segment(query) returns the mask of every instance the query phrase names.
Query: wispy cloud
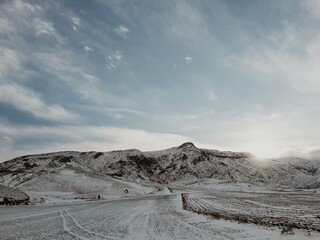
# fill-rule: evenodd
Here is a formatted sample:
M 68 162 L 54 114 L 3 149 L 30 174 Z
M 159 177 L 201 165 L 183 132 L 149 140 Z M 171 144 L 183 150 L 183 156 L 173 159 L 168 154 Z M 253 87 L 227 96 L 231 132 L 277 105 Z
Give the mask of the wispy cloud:
M 251 76 L 256 76 L 256 79 L 267 81 L 283 81 L 290 87 L 298 91 L 314 93 L 320 93 L 320 79 L 319 81 L 320 69 L 318 66 L 320 65 L 320 39 L 319 35 L 315 34 L 310 35 L 311 26 L 303 28 L 296 24 L 283 21 L 280 29 L 274 30 L 270 33 L 268 38 L 256 39 L 250 46 L 246 46 L 241 54 L 231 54 L 225 60 L 225 64 Z M 306 38 L 307 34 L 310 37 Z
M 72 53 L 59 50 L 60 51 L 44 52 L 35 53 L 33 60 L 40 66 L 48 73 L 63 81 L 70 89 L 80 97 L 84 99 L 89 99 L 99 102 L 108 100 L 105 98 L 103 93 L 97 86 L 100 79 L 89 73 L 76 63 L 76 60 L 72 57 Z
M 37 11 L 41 10 L 41 8 L 40 6 L 35 4 L 31 4 L 27 2 L 20 0 L 13 0 L 13 1 L 5 3 L 4 2 L 4 6 L 5 10 L 11 13 L 26 13 L 26 14 L 31 12 L 32 13 L 36 12 Z
M 0 52 L 1 56 L 0 61 L 0 81 L 5 81 L 5 76 L 22 68 L 22 58 L 21 54 L 11 49 L 7 48 L 0 47 Z
M 35 4 L 27 3 L 19 0 L 15 0 L 0 5 L 0 12 L 5 18 L 11 28 L 20 30 L 8 33 L 13 42 L 8 42 L 4 39 L 0 39 L 0 44 L 3 40 L 3 46 L 11 45 L 11 47 L 4 47 L 0 48 L 5 57 L 0 59 L 0 76 L 3 82 L 10 78 L 12 82 L 19 78 L 27 78 L 29 74 L 38 74 L 32 70 L 25 65 L 33 65 L 38 67 L 44 72 L 40 73 L 54 76 L 56 79 L 63 80 L 63 84 L 80 97 L 84 99 L 89 99 L 101 102 L 111 100 L 101 91 L 97 85 L 100 80 L 90 72 L 84 62 L 79 65 L 79 56 L 73 51 L 65 46 L 64 38 L 50 21 L 46 19 L 47 11 L 49 7 L 44 8 Z M 33 37 L 30 33 L 37 37 L 47 37 L 57 41 L 58 46 L 47 43 L 49 46 L 43 47 L 47 44 L 37 44 L 37 40 L 31 41 L 25 41 L 27 35 L 29 39 Z M 71 21 L 78 26 L 80 25 L 80 19 L 72 16 Z M 90 51 L 94 49 L 88 46 L 84 46 L 84 51 Z
M 112 63 L 108 63 L 110 64 L 107 64 L 107 67 L 109 70 L 113 70 L 117 68 L 117 66 Z
M 18 109 L 26 112 L 32 115 L 37 118 L 52 121 L 56 121 L 65 122 L 77 120 L 78 116 L 58 105 L 51 105 L 45 104 L 40 95 L 33 91 L 20 85 L 14 84 L 0 84 L 0 102 L 10 105 Z
M 122 25 L 119 25 L 118 27 L 113 30 L 120 36 L 124 38 L 127 38 L 129 31 L 130 30 L 126 27 Z
M 123 53 L 121 51 L 117 50 L 116 50 L 114 54 L 110 55 L 109 55 L 105 58 L 107 62 L 106 65 L 108 70 L 113 70 L 117 69 L 117 68 L 121 63 L 121 62 L 123 59 Z
M 319 18 L 320 18 L 320 2 L 316 0 L 302 0 L 297 2 L 301 5 L 302 9 L 303 8 L 314 17 Z
M 117 49 L 114 55 L 114 58 L 119 61 L 120 61 L 124 58 L 123 57 L 122 53 L 118 50 Z
M 117 50 L 116 50 L 114 54 L 110 55 L 109 54 L 106 58 L 107 61 L 112 60 L 122 61 L 123 57 L 123 53 L 121 51 Z
M 214 34 L 210 31 L 208 22 L 206 20 L 203 13 L 194 5 L 190 2 L 186 1 L 175 1 L 172 5 L 170 11 L 159 17 L 162 24 L 163 30 L 168 37 L 172 38 L 178 41 L 185 46 L 191 49 L 200 51 L 206 46 L 212 45 L 216 44 L 216 40 Z M 214 5 L 215 9 L 220 9 L 219 2 L 215 0 Z M 220 16 L 225 11 L 221 11 Z
M 59 43 L 63 43 L 63 37 L 58 33 L 54 27 L 52 22 L 48 21 L 44 16 L 45 10 L 39 5 L 33 3 L 29 3 L 21 0 L 13 0 L 3 3 L 0 7 L 0 13 L 3 18 L 0 18 L 0 32 L 10 34 L 11 37 L 19 35 L 21 37 L 32 33 L 36 36 L 41 37 L 52 37 Z
M 186 58 L 185 56 L 185 61 L 187 64 L 191 64 L 193 60 L 193 58 L 189 56 L 187 56 Z
M 3 140 L 5 140 L 7 142 L 12 142 L 12 139 L 11 138 L 7 136 L 3 136 Z
M 85 44 L 84 49 L 86 52 L 94 51 L 94 50 L 86 45 Z
M 35 18 L 34 20 L 33 18 L 35 32 L 36 36 L 44 36 L 53 37 L 61 44 L 63 41 L 63 37 L 59 35 L 53 26 L 53 24 L 49 22 L 39 18 Z
M 77 31 L 77 30 L 80 25 L 80 19 L 77 17 L 72 17 L 70 18 L 73 24 L 73 30 L 76 31 Z
M 80 24 L 80 19 L 76 17 L 71 17 L 71 20 L 74 24 L 75 25 L 79 26 Z
M 0 33 L 4 34 L 9 33 L 11 33 L 15 31 L 14 27 L 13 29 L 9 21 L 5 20 L 7 19 L 0 18 Z

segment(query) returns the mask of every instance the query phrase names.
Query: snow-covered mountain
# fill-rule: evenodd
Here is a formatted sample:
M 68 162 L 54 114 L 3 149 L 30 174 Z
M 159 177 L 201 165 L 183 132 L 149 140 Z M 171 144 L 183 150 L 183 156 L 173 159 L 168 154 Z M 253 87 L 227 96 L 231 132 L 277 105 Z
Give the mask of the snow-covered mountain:
M 262 185 L 302 188 L 316 188 L 320 186 L 320 161 L 314 161 L 295 158 L 277 159 L 271 159 L 262 163 L 258 161 L 249 153 L 233 152 L 226 152 L 196 148 L 193 143 L 188 142 L 176 147 L 160 151 L 144 152 L 135 149 L 122 151 L 100 152 L 59 152 L 19 157 L 0 164 L 0 184 L 26 191 L 48 191 L 75 192 L 79 196 L 87 194 L 110 196 L 117 196 L 153 193 L 161 190 L 163 185 L 176 183 L 183 184 L 193 183 L 199 180 L 208 179 L 224 180 L 228 182 L 241 182 Z

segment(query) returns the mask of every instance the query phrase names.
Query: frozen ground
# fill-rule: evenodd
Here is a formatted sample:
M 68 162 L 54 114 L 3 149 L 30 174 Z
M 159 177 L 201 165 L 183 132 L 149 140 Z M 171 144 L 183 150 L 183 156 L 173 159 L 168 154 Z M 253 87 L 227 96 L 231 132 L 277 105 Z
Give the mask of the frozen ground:
M 260 225 L 285 227 L 288 229 L 292 228 L 307 229 L 318 231 L 320 231 L 320 197 L 313 192 L 272 192 L 267 193 L 249 192 L 223 192 L 207 193 L 187 193 L 183 194 L 184 208 L 198 213 L 202 213 L 216 218 L 220 218 L 236 220 L 241 222 L 250 223 L 255 223 Z
M 48 205 L 46 206 L 22 206 L 0 207 L 0 239 L 120 239 L 135 239 L 139 240 L 150 239 L 241 239 L 320 239 L 320 233 L 312 231 L 311 236 L 306 236 L 306 230 L 295 230 L 295 235 L 281 235 L 278 227 L 264 227 L 251 224 L 240 224 L 234 221 L 217 220 L 208 218 L 182 209 L 181 198 L 180 194 L 172 194 L 170 195 L 156 195 L 108 201 L 96 201 L 77 203 Z

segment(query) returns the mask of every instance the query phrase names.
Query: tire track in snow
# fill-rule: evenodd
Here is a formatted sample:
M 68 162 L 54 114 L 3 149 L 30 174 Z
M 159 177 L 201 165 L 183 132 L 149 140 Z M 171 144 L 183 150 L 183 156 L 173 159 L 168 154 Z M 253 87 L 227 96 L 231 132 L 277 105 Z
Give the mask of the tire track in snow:
M 62 213 L 64 212 L 60 210 L 60 215 L 63 221 L 63 227 L 65 231 L 69 233 L 69 234 L 82 240 L 99 239 L 107 239 L 118 240 L 119 238 L 113 236 L 109 236 L 93 232 L 82 227 L 74 217 L 70 214 L 68 210 L 64 210 L 65 214 Z M 65 217 L 69 217 L 70 218 L 72 223 L 77 227 L 75 228 L 70 228 L 67 223 L 67 218 Z M 82 234 L 74 233 L 78 231 L 78 232 L 82 232 Z
M 92 223 L 86 224 L 85 225 L 86 228 L 91 228 L 89 229 L 96 227 L 107 225 L 107 226 L 111 223 L 115 223 L 120 222 L 121 219 L 128 216 L 128 211 L 125 207 L 120 210 L 117 208 L 115 208 L 110 211 L 110 210 L 105 212 L 108 217 L 104 218 L 103 220 L 97 221 L 93 221 Z M 102 209 L 101 210 L 103 213 L 106 209 Z M 106 205 L 103 205 L 103 207 L 106 207 Z M 132 206 L 132 208 L 135 208 L 135 206 Z M 107 207 L 107 211 L 108 209 Z M 91 212 L 91 209 L 90 210 Z
M 93 235 L 101 237 L 105 239 L 109 239 L 118 240 L 119 238 L 112 236 L 105 235 L 94 232 L 86 229 L 81 226 L 74 217 L 70 214 L 68 210 L 65 210 L 67 214 L 73 221 L 77 227 L 86 232 L 90 234 L 95 234 Z
M 63 215 L 62 211 L 60 209 L 60 215 L 62 219 L 63 223 L 63 227 L 64 231 L 73 236 L 79 239 L 84 240 L 88 240 L 88 238 L 86 238 L 77 234 L 73 233 L 69 227 L 68 227 L 66 219 Z
M 114 208 L 114 211 L 106 211 L 105 214 L 109 216 L 103 220 L 98 222 L 95 224 L 90 224 L 90 230 L 95 229 L 95 230 L 100 232 L 101 231 L 105 232 L 109 235 L 110 234 L 115 237 L 122 238 L 128 235 L 129 227 L 132 223 L 136 221 L 136 219 L 135 219 L 137 215 L 141 214 L 142 211 L 145 211 L 145 208 L 141 209 L 140 204 L 136 204 L 132 205 L 130 202 L 130 205 L 126 205 L 121 208 L 121 210 L 118 208 Z

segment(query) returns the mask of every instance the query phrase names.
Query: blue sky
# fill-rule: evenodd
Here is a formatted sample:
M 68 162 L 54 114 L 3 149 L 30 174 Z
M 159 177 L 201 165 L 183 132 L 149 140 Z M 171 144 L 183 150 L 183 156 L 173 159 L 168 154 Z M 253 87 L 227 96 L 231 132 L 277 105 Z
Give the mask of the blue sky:
M 320 97 L 320 2 L 315 0 L 287 1 L 213 1 L 144 1 L 140 0 L 52 1 L 13 0 L 0 2 L 0 161 L 19 155 L 62 150 L 91 150 L 104 151 L 116 149 L 137 148 L 144 150 L 155 150 L 174 146 L 186 141 L 193 141 L 197 146 L 224 150 L 249 151 L 262 157 L 268 157 L 291 153 L 299 154 L 315 150 L 319 147 Z

